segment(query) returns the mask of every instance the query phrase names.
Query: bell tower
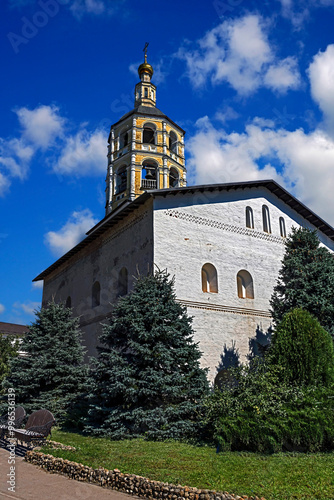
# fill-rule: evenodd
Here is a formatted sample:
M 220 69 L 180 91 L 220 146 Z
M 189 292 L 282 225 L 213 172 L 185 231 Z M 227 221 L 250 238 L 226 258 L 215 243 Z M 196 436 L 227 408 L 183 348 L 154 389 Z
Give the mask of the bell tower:
M 108 168 L 106 180 L 106 215 L 114 210 L 123 203 L 132 201 L 146 190 L 180 187 L 186 185 L 186 174 L 184 150 L 184 139 L 185 131 L 175 123 L 156 107 L 156 87 L 151 81 L 154 72 L 152 67 L 147 61 L 147 43 L 144 49 L 145 54 L 143 63 L 139 66 L 138 71 L 140 80 L 135 87 L 134 109 L 120 118 L 120 120 L 111 126 L 108 142 Z

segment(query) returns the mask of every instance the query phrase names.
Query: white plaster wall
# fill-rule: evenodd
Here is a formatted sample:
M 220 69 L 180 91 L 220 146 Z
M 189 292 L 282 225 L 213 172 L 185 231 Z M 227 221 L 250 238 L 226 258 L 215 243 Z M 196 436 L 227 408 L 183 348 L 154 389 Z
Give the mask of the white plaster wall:
M 84 342 L 89 355 L 95 355 L 98 338 L 102 329 L 102 325 L 117 299 L 119 271 L 124 267 L 128 269 L 129 290 L 132 289 L 134 278 L 138 275 L 138 271 L 146 274 L 149 266 L 152 268 L 153 255 L 152 202 L 148 203 L 110 229 L 69 261 L 68 266 L 61 271 L 55 271 L 51 277 L 44 282 L 43 297 L 43 305 L 53 298 L 57 302 L 65 302 L 69 295 L 71 298 L 74 316 L 80 316 Z M 92 307 L 92 286 L 95 281 L 99 281 L 101 288 L 101 302 L 99 306 Z
M 287 235 L 293 226 L 304 225 L 313 229 L 305 220 L 265 188 L 232 190 L 234 191 L 157 197 L 154 202 L 154 262 L 162 269 L 167 268 L 171 275 L 175 275 L 176 294 L 179 300 L 188 302 L 188 313 L 194 317 L 195 340 L 199 342 L 203 353 L 202 365 L 210 368 L 210 379 L 214 378 L 224 344 L 230 347 L 234 341 L 243 362 L 249 350 L 249 338 L 255 337 L 257 328 L 265 332 L 270 325 L 269 302 L 277 278 L 285 248 L 279 229 L 279 217 L 284 217 Z M 218 275 L 218 293 L 203 293 L 201 283 L 201 268 L 206 263 L 211 263 L 216 267 Z M 237 273 L 244 268 L 252 275 L 254 284 L 254 299 L 244 299 L 237 297 Z M 269 207 L 272 235 L 263 232 L 262 219 L 262 207 L 265 203 Z M 246 229 L 245 216 L 246 205 L 253 209 L 254 219 L 254 230 Z M 333 250 L 333 242 L 320 233 L 321 242 Z

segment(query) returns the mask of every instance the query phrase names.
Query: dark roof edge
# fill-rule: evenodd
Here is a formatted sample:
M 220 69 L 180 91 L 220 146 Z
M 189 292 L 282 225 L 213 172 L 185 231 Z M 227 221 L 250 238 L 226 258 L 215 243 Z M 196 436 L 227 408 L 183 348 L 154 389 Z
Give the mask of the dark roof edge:
M 79 243 L 36 277 L 33 281 L 37 281 L 41 280 L 73 255 L 86 246 L 98 236 L 104 232 L 126 216 L 135 209 L 146 202 L 150 197 L 174 195 L 208 191 L 228 191 L 231 189 L 242 189 L 258 187 L 265 187 L 276 196 L 307 220 L 329 238 L 334 242 L 334 228 L 327 223 L 277 183 L 276 181 L 269 179 L 270 180 L 249 181 L 219 184 L 209 184 L 172 188 L 148 190 L 131 202 L 127 202 L 114 212 L 110 213 L 87 232 L 86 238 Z

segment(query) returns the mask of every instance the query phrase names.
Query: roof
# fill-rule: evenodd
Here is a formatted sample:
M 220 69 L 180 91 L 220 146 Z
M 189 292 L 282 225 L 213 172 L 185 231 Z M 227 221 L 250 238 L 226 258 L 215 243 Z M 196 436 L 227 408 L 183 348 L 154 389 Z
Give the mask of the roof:
M 231 183 L 202 185 L 173 188 L 150 190 L 146 191 L 132 202 L 126 201 L 118 208 L 105 217 L 91 229 L 87 233 L 87 237 L 40 274 L 32 281 L 38 281 L 43 279 L 72 256 L 85 247 L 111 227 L 127 216 L 130 213 L 151 198 L 192 194 L 199 192 L 229 191 L 239 189 L 244 189 L 265 188 L 276 196 L 312 224 L 319 230 L 334 242 L 334 228 L 328 224 L 282 187 L 275 180 L 258 180 L 260 181 L 237 182 Z
M 22 336 L 27 333 L 29 329 L 28 327 L 24 325 L 1 322 L 0 323 L 0 334 L 13 335 L 17 335 Z
M 183 129 L 172 120 L 160 110 L 156 107 L 154 105 L 154 107 L 139 105 L 121 117 L 116 123 L 111 126 L 114 127 L 131 116 L 135 114 L 146 116 L 165 118 L 177 128 L 184 134 L 186 133 Z

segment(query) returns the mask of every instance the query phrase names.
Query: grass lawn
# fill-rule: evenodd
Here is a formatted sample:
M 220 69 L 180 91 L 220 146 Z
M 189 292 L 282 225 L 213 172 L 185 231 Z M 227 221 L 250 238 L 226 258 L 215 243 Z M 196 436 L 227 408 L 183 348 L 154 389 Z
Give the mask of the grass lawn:
M 208 447 L 199 447 L 177 442 L 149 442 L 137 439 L 129 441 L 115 441 L 99 438 L 84 437 L 78 434 L 63 432 L 56 429 L 52 435 L 52 439 L 77 448 L 75 452 L 43 448 L 42 451 L 96 468 L 100 466 L 110 469 L 118 468 L 124 473 L 132 473 L 153 479 L 171 483 L 229 492 L 240 495 L 254 495 L 263 496 L 268 500 L 305 499 L 314 500 L 334 500 L 334 453 L 319 453 L 311 454 L 293 453 L 266 455 L 251 453 L 229 452 L 216 454 L 215 449 Z

